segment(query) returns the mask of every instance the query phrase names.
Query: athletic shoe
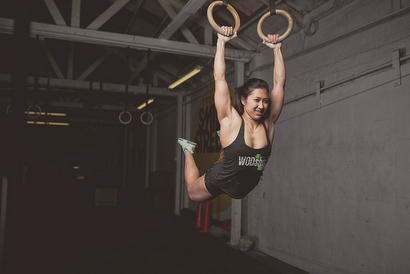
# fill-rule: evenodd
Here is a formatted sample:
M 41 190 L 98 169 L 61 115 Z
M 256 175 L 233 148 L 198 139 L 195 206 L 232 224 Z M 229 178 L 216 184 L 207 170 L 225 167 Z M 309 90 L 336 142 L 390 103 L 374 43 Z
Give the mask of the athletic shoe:
M 194 153 L 194 150 L 197 144 L 188 140 L 182 138 L 178 138 L 178 142 L 181 146 L 184 152 L 186 150 L 192 154 Z

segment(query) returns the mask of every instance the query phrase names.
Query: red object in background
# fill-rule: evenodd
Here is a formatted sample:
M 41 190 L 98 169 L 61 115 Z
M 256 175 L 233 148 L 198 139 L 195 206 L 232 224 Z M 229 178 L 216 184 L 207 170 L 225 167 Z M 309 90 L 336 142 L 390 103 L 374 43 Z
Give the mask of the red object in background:
M 207 201 L 206 203 L 204 219 L 201 230 L 200 231 L 204 233 L 209 233 L 210 231 L 210 201 Z
M 195 228 L 197 229 L 201 229 L 202 227 L 203 220 L 202 211 L 202 203 L 199 203 L 198 205 L 197 216 L 196 214 L 195 224 Z
M 220 226 L 220 228 L 224 229 L 225 230 L 230 231 L 231 229 L 231 219 L 227 219 L 225 220 L 224 220 Z

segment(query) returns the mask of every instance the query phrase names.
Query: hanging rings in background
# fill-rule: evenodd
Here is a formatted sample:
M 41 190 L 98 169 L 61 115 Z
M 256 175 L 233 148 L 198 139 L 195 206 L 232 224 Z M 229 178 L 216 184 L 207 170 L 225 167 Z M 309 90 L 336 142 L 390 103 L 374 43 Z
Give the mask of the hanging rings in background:
M 208 20 L 212 27 L 219 33 L 223 35 L 225 35 L 221 28 L 215 21 L 212 13 L 215 6 L 220 6 L 224 4 L 224 1 L 213 1 L 208 7 L 207 14 Z M 237 32 L 239 30 L 240 26 L 240 19 L 238 14 L 236 10 L 229 4 L 227 4 L 226 8 L 233 16 L 235 21 L 235 25 L 233 30 L 233 34 Z
M 11 115 L 11 104 L 10 104 L 8 105 L 7 105 L 6 109 L 6 113 L 7 115 Z
M 146 112 L 148 111 L 144 112 L 143 112 L 140 117 L 141 122 L 146 125 L 148 125 L 152 123 L 153 121 L 153 114 L 152 116 L 151 112 Z M 146 117 L 148 115 L 150 118 L 151 119 L 146 121 L 143 119 L 144 113 Z
M 35 119 L 41 116 L 42 112 L 42 110 L 40 106 L 36 104 L 32 104 L 30 105 L 29 105 L 25 113 L 30 117 L 30 118 Z M 6 113 L 7 115 L 11 115 L 12 112 L 11 105 L 10 103 L 6 108 Z
M 41 113 L 41 109 L 40 106 L 39 106 L 35 104 L 36 105 L 31 104 L 33 105 L 29 105 L 27 109 L 27 114 L 30 118 L 35 119 L 39 117 L 40 117 Z M 34 111 L 34 108 L 38 109 L 36 110 L 38 111 Z
M 282 41 L 289 36 L 293 28 L 293 20 L 290 14 L 284 10 L 276 9 L 275 12 L 277 14 L 282 15 L 287 19 L 288 23 L 288 27 L 284 34 L 280 36 L 279 37 L 277 41 L 278 42 Z M 264 34 L 262 30 L 262 26 L 265 20 L 272 15 L 270 11 L 268 11 L 260 18 L 258 23 L 257 26 L 257 32 L 260 38 L 267 42 L 270 42 L 268 38 Z
M 97 126 L 94 126 L 94 132 L 97 134 L 101 134 L 104 130 L 103 126 L 99 125 L 95 125 Z
M 129 124 L 131 122 L 132 118 L 132 114 L 128 111 L 125 110 L 123 111 L 119 114 L 119 121 L 123 124 Z M 124 120 L 123 116 L 127 116 L 126 115 L 128 116 L 128 120 Z

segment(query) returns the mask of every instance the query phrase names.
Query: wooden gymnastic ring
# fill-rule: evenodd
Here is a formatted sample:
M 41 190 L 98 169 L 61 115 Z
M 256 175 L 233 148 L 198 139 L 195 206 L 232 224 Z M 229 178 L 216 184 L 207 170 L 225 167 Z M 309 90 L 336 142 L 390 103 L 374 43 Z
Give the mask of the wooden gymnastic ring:
M 119 115 L 119 121 L 123 124 L 129 124 L 131 121 L 132 120 L 132 116 L 130 112 L 128 111 L 122 111 Z M 122 118 L 121 118 L 123 114 L 128 114 L 129 116 L 129 120 L 127 121 L 122 120 Z
M 8 105 L 7 105 L 6 109 L 6 113 L 7 115 L 11 115 L 11 104 L 10 104 Z
M 282 15 L 287 19 L 288 23 L 288 27 L 285 33 L 278 38 L 277 42 L 283 41 L 284 39 L 288 37 L 291 32 L 293 28 L 293 20 L 290 14 L 287 12 L 283 10 L 276 9 L 276 14 L 278 14 Z M 263 34 L 262 30 L 262 26 L 265 20 L 271 15 L 269 10 L 268 12 L 263 15 L 259 20 L 258 24 L 257 25 L 257 32 L 260 38 L 264 40 L 265 41 L 270 43 L 269 39 Z
M 152 123 L 153 121 L 153 115 L 149 112 L 143 112 L 140 117 L 141 122 L 144 124 L 148 125 Z M 145 122 L 143 118 L 144 114 L 148 114 L 150 116 L 151 120 L 147 122 L 146 121 Z
M 29 105 L 29 107 L 27 109 L 27 114 L 30 118 L 35 119 L 41 116 L 41 110 L 40 106 L 36 105 Z M 30 110 L 32 107 L 36 107 L 38 110 L 38 115 L 32 115 L 30 114 Z M 36 113 L 35 111 L 34 113 Z
M 223 5 L 223 1 L 214 1 L 208 6 L 207 15 L 208 20 L 212 27 L 219 33 L 223 35 L 225 35 L 225 33 L 221 28 L 215 21 L 212 13 L 215 6 L 219 6 Z M 236 10 L 229 4 L 228 3 L 227 9 L 233 16 L 235 21 L 235 25 L 233 30 L 233 34 L 234 34 L 239 30 L 240 26 L 240 19 L 238 14 Z

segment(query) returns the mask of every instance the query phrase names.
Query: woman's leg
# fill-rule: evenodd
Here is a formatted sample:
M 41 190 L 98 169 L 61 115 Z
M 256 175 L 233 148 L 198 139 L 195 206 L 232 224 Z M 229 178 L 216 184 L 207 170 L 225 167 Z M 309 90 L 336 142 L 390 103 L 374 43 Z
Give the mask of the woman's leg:
M 210 200 L 212 197 L 205 186 L 204 179 L 204 175 L 199 178 L 199 170 L 195 162 L 193 155 L 192 155 L 196 146 L 196 143 L 180 138 L 179 137 L 178 142 L 181 146 L 185 156 L 185 165 L 184 174 L 187 188 L 190 199 L 194 201 L 200 202 Z
M 184 174 L 187 188 L 190 199 L 194 201 L 201 202 L 209 200 L 213 197 L 208 191 L 205 185 L 204 179 L 205 175 L 199 177 L 199 170 L 196 164 L 192 154 L 188 151 L 184 149 L 185 161 L 185 167 Z

